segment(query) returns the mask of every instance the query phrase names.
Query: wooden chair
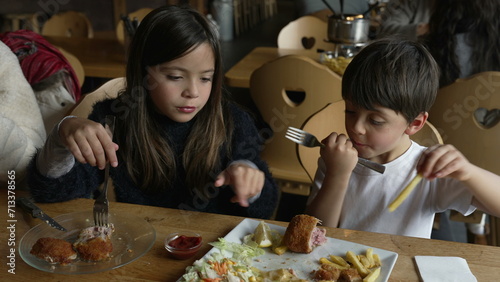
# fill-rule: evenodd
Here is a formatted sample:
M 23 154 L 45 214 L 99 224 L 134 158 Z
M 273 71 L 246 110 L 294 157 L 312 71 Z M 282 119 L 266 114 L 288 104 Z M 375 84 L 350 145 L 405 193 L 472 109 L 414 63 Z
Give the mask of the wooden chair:
M 496 109 L 500 109 L 500 72 L 483 72 L 464 79 L 459 79 L 451 85 L 441 88 L 438 92 L 436 101 L 431 110 L 429 118 L 442 135 L 445 142 L 453 145 L 465 155 L 471 163 L 500 175 L 500 166 L 498 165 L 500 157 L 500 151 L 498 147 L 500 136 L 500 125 L 494 122 L 488 126 L 483 125 L 482 122 L 479 108 L 483 108 L 491 112 Z M 490 217 L 491 237 L 491 244 L 500 246 L 500 219 L 496 218 Z
M 82 13 L 74 11 L 69 11 L 65 12 L 62 12 L 54 15 L 45 22 L 42 28 L 42 35 L 47 36 L 81 37 L 93 38 L 94 34 L 92 25 L 89 19 Z
M 141 8 L 129 14 L 128 15 L 129 19 L 132 20 L 135 18 L 137 18 L 139 22 L 148 14 L 154 9 L 151 8 Z M 125 37 L 124 24 L 122 20 L 121 20 L 117 23 L 116 28 L 116 32 L 117 40 L 123 44 L 125 41 Z
M 57 46 L 55 46 L 63 55 L 68 61 L 71 66 L 75 72 L 79 82 L 79 86 L 82 87 L 83 84 L 85 79 L 85 72 L 81 63 L 78 58 L 69 52 L 64 49 Z
M 69 114 L 72 115 L 84 118 L 87 118 L 91 112 L 94 104 L 99 101 L 109 98 L 113 98 L 117 97 L 119 91 L 124 88 L 125 84 L 125 77 L 119 77 L 111 80 L 105 83 L 93 92 L 84 95 L 82 99 L 72 109 Z
M 304 130 L 315 135 L 320 140 L 327 137 L 330 133 L 335 132 L 346 134 L 345 125 L 345 104 L 343 100 L 328 105 L 317 113 L 311 116 L 304 124 L 302 128 Z M 298 157 L 303 168 L 305 170 L 311 181 L 314 181 L 314 177 L 317 169 L 317 163 L 320 156 L 320 147 L 311 148 L 303 146 L 297 146 L 297 151 Z M 415 134 L 411 136 L 411 139 L 424 146 L 430 146 L 443 143 L 441 136 L 435 127 L 430 122 L 426 122 L 423 128 Z
M 279 48 L 294 49 L 310 49 L 314 50 L 321 49 L 331 51 L 335 49 L 335 44 L 325 41 L 327 38 L 328 23 L 314 16 L 307 15 L 290 22 L 280 30 L 277 40 L 277 44 Z
M 94 104 L 105 99 L 117 97 L 119 91 L 124 88 L 125 84 L 125 77 L 119 77 L 111 80 L 105 83 L 93 92 L 86 94 L 72 110 L 69 115 L 79 116 L 77 117 L 87 118 L 91 112 Z M 109 182 L 108 193 L 108 201 L 116 201 L 116 196 L 114 187 L 112 179 L 110 177 Z M 102 186 L 101 184 L 100 190 L 102 190 Z
M 262 66 L 253 72 L 250 79 L 250 94 L 264 120 L 270 126 L 272 133 L 263 135 L 273 135 L 266 143 L 261 156 L 269 165 L 274 178 L 281 184 L 282 191 L 297 194 L 308 195 L 310 183 L 309 178 L 302 168 L 296 154 L 296 144 L 285 138 L 285 133 L 288 126 L 301 128 L 308 117 L 321 109 L 327 104 L 341 100 L 341 78 L 327 67 L 307 57 L 290 55 L 278 58 Z

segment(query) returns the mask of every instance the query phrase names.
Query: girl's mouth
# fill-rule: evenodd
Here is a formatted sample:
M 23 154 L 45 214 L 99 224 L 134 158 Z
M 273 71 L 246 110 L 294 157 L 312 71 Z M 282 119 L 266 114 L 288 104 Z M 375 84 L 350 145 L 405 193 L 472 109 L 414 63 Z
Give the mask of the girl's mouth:
M 178 109 L 180 112 L 187 113 L 191 113 L 195 111 L 196 109 L 196 107 L 178 107 Z

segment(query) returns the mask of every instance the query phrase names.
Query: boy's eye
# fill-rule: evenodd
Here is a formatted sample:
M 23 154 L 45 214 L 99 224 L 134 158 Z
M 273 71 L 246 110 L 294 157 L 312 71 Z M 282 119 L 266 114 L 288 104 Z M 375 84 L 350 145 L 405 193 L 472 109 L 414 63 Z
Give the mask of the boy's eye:
M 370 119 L 371 123 L 375 125 L 380 125 L 384 124 L 384 121 L 379 121 L 374 119 Z

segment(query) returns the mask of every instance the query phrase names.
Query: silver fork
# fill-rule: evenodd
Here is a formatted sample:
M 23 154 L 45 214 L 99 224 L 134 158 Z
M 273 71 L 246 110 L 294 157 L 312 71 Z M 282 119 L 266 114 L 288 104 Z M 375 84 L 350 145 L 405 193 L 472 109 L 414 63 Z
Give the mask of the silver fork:
M 96 226 L 108 226 L 108 210 L 109 204 L 107 196 L 108 183 L 109 177 L 110 164 L 108 162 L 105 167 L 105 174 L 103 186 L 101 193 L 96 200 L 93 207 L 93 212 L 94 222 Z M 113 138 L 114 129 L 115 123 L 115 117 L 108 114 L 105 118 L 105 127 L 112 140 Z
M 308 147 L 324 147 L 324 144 L 320 143 L 317 138 L 313 135 L 307 132 L 297 128 L 292 127 L 288 127 L 285 137 L 290 140 L 298 144 Z M 385 170 L 385 166 L 368 160 L 363 158 L 358 158 L 358 164 L 362 165 L 375 171 L 383 174 Z

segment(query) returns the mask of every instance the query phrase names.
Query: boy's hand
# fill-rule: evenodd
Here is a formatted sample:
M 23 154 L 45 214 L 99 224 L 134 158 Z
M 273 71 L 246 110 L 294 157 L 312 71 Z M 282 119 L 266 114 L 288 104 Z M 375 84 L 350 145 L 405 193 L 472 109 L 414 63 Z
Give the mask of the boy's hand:
M 357 150 L 354 148 L 352 143 L 345 134 L 338 134 L 333 132 L 328 137 L 321 141 L 325 146 L 321 148 L 320 152 L 321 156 L 325 163 L 326 167 L 326 173 L 331 176 L 338 174 L 350 174 L 356 165 L 357 164 L 358 156 Z
M 231 202 L 240 204 L 240 206 L 247 207 L 249 206 L 248 199 L 259 194 L 263 188 L 265 180 L 264 172 L 261 171 L 243 164 L 235 164 L 231 165 L 218 175 L 214 184 L 215 187 L 219 187 L 223 185 L 231 185 L 235 195 L 231 200 Z
M 461 181 L 467 180 L 470 176 L 471 166 L 472 166 L 465 156 L 452 145 L 447 144 L 445 145 L 437 145 L 430 147 L 425 151 L 423 153 L 417 165 L 417 171 L 430 180 L 447 176 L 455 178 Z
M 60 124 L 59 131 L 59 135 L 64 145 L 65 145 L 80 163 L 87 163 L 93 166 L 97 166 L 101 169 L 104 169 L 107 160 L 109 160 L 112 166 L 116 167 L 118 164 L 116 153 L 118 149 L 118 145 L 112 142 L 111 138 L 102 125 L 90 120 L 82 118 L 70 118 L 65 120 Z

